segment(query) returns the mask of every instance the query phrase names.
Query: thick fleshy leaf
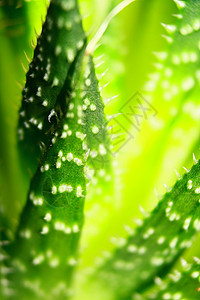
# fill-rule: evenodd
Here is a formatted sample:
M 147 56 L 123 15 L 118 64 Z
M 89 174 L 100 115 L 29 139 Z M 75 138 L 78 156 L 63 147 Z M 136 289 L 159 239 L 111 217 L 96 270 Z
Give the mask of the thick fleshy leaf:
M 20 110 L 20 117 L 18 131 L 22 160 L 25 170 L 27 167 L 33 176 L 37 168 L 41 155 L 49 145 L 50 141 L 53 136 L 54 131 L 60 120 L 67 110 L 67 105 L 66 101 L 62 101 L 62 96 L 60 94 L 64 85 L 69 88 L 71 72 L 74 67 L 73 63 L 78 53 L 84 47 L 85 36 L 83 32 L 81 21 L 81 17 L 78 10 L 77 1 L 73 0 L 68 1 L 62 0 L 55 1 L 53 0 L 50 5 L 45 23 L 44 23 L 41 35 L 38 39 L 33 60 L 30 65 L 27 77 L 26 85 L 23 91 L 23 99 L 22 106 Z
M 106 283 L 106 285 L 115 298 L 120 299 L 127 299 L 135 291 L 141 291 L 150 284 L 155 276 L 167 272 L 169 266 L 171 266 L 183 250 L 191 246 L 193 238 L 196 232 L 200 230 L 200 211 L 199 204 L 200 182 L 199 178 L 200 166 L 199 162 L 192 167 L 192 170 L 185 174 L 165 196 L 151 214 L 144 222 L 140 221 L 140 226 L 134 235 L 129 236 L 127 240 L 123 239 L 119 239 L 118 244 L 118 248 L 106 261 L 98 270 L 96 276 Z
M 77 82 L 82 82 L 79 76 L 79 67 L 82 62 L 78 60 L 75 74 L 72 81 L 76 83 L 70 99 L 69 110 L 63 117 L 53 137 L 49 147 L 43 156 L 39 168 L 32 181 L 30 189 L 29 198 L 21 217 L 20 222 L 15 241 L 5 248 L 6 252 L 10 257 L 8 264 L 13 268 L 13 273 L 8 277 L 11 283 L 17 297 L 28 297 L 35 299 L 36 295 L 41 299 L 51 299 L 57 295 L 61 299 L 67 297 L 70 292 L 69 287 L 73 268 L 77 262 L 77 247 L 83 222 L 83 210 L 86 187 L 84 168 L 86 156 L 85 150 L 83 150 L 83 142 L 84 136 L 82 126 L 82 102 L 80 86 Z M 69 96 L 64 94 L 65 88 L 62 93 L 63 98 L 62 101 L 69 101 Z
M 104 186 L 108 186 L 111 180 L 112 170 L 111 172 L 112 158 L 112 153 L 109 134 L 107 128 L 108 122 L 106 119 L 104 112 L 104 105 L 100 93 L 94 67 L 93 61 L 91 56 L 86 56 L 84 60 L 85 66 L 85 82 L 83 102 L 84 119 L 83 120 L 84 124 L 85 142 L 85 146 L 89 151 L 89 156 L 87 162 L 87 167 L 86 172 L 88 178 L 95 187 L 95 190 L 97 190 L 97 185 L 100 189 L 104 189 Z M 109 191 L 105 189 L 104 192 L 108 192 Z
M 157 276 L 155 279 L 156 288 L 153 288 L 153 291 L 146 293 L 137 299 L 171 299 L 178 300 L 183 299 L 187 300 L 194 299 L 199 299 L 200 286 L 199 282 L 200 278 L 200 261 L 198 257 L 194 257 L 194 262 L 190 264 L 183 259 L 181 261 L 182 267 L 174 270 L 169 274 L 167 279 L 163 280 Z
M 56 78 L 56 88 L 61 88 L 57 95 L 52 86 L 47 88 L 49 95 L 53 97 L 52 106 L 56 108 L 50 111 L 46 124 L 35 122 L 29 126 L 24 123 L 27 132 L 27 140 L 21 139 L 22 146 L 27 145 L 34 148 L 38 144 L 34 141 L 33 134 L 37 140 L 39 131 L 41 139 L 44 145 L 38 170 L 32 180 L 28 200 L 21 216 L 19 225 L 15 239 L 10 245 L 3 247 L 9 257 L 7 266 L 12 268 L 13 272 L 6 277 L 9 280 L 16 297 L 23 297 L 47 299 L 57 296 L 61 299 L 69 296 L 70 292 L 69 288 L 74 267 L 77 262 L 77 247 L 83 223 L 83 209 L 86 192 L 86 178 L 90 178 L 90 173 L 85 165 L 89 153 L 97 153 L 88 159 L 87 164 L 90 168 L 94 159 L 92 174 L 106 182 L 110 181 L 110 174 L 106 174 L 105 168 L 101 167 L 101 175 L 95 159 L 105 157 L 110 159 L 111 155 L 107 130 L 107 122 L 104 115 L 104 107 L 98 89 L 98 83 L 95 76 L 94 67 L 91 57 L 85 54 L 85 48 L 81 48 L 70 62 L 70 66 L 66 63 L 69 69 L 66 78 L 62 77 L 64 68 L 60 62 L 60 72 Z M 32 115 L 37 112 L 43 118 L 46 112 L 41 110 L 41 98 L 45 102 L 40 89 L 41 94 L 36 93 L 37 102 L 24 100 L 25 110 L 21 111 L 22 118 L 26 118 L 28 113 Z M 63 53 L 51 53 L 52 49 L 47 47 L 46 52 L 54 58 Z M 25 88 L 25 93 L 37 87 L 32 84 Z M 52 11 L 50 6 L 45 24 L 49 22 Z M 44 25 L 43 32 L 39 40 L 40 45 L 45 29 Z M 35 55 L 32 64 L 37 60 Z M 69 6 L 61 6 L 68 10 Z M 32 127 L 32 135 L 28 132 Z M 110 162 L 107 161 L 108 165 L 110 171 Z M 61 15 L 60 8 L 56 7 Z M 34 74 L 31 78 L 36 79 Z M 32 118 L 30 123 L 36 119 Z M 41 75 L 38 67 L 38 74 Z M 44 62 L 40 58 L 41 64 Z

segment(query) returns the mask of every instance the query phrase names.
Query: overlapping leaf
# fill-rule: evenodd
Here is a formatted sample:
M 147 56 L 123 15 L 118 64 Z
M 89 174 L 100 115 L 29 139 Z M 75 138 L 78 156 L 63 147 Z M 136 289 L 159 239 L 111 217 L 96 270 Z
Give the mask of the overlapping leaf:
M 113 293 L 117 299 L 126 299 L 134 291 L 141 291 L 148 286 L 156 275 L 163 274 L 167 271 L 168 267 L 175 261 L 182 251 L 192 245 L 192 239 L 196 232 L 200 230 L 200 220 L 199 195 L 200 189 L 199 172 L 200 168 L 199 163 L 194 165 L 190 172 L 184 175 L 184 177 L 176 183 L 171 192 L 167 193 L 157 207 L 152 213 L 150 217 L 145 220 L 143 226 L 139 227 L 135 235 L 129 236 L 127 240 L 123 240 L 114 254 L 103 265 L 98 271 L 98 276 L 109 286 L 111 293 Z
M 129 299 L 134 291 L 143 291 L 152 281 L 156 274 L 164 274 L 182 252 L 186 248 L 191 246 L 195 232 L 199 230 L 199 222 L 200 218 L 199 205 L 199 183 L 198 179 L 199 175 L 199 163 L 193 166 L 192 170 L 179 181 L 175 185 L 171 192 L 166 194 L 161 202 L 151 215 L 137 231 L 136 235 L 130 236 L 127 240 L 119 239 L 119 248 L 107 261 L 103 266 L 99 268 L 97 277 L 106 283 L 105 288 L 109 286 L 108 290 L 113 297 L 117 299 Z M 177 106 L 177 113 L 175 118 L 171 122 L 169 128 L 173 127 L 175 122 L 178 122 L 182 109 L 191 103 L 191 99 L 193 99 L 194 110 L 189 111 L 195 120 L 195 102 L 199 98 L 196 96 L 199 91 L 198 66 L 199 58 L 199 49 L 197 38 L 199 35 L 198 3 L 193 1 L 175 1 L 180 10 L 180 14 L 176 16 L 178 20 L 176 25 L 164 25 L 169 34 L 166 38 L 169 43 L 169 51 L 157 54 L 157 56 L 161 63 L 157 65 L 159 72 L 152 75 L 152 79 L 146 87 L 152 94 L 151 96 L 159 98 L 158 95 L 162 95 L 166 102 L 166 108 L 172 100 Z
M 69 292 L 68 288 L 71 278 L 72 268 L 76 265 L 77 245 L 83 223 L 83 209 L 85 193 L 85 176 L 84 171 L 85 159 L 83 147 L 82 114 L 81 98 L 80 94 L 79 83 L 74 90 L 70 101 L 69 110 L 60 123 L 53 141 L 43 156 L 39 168 L 32 181 L 28 201 L 21 217 L 20 223 L 14 243 L 7 247 L 6 251 L 10 256 L 9 264 L 13 267 L 13 272 L 10 279 L 17 297 L 40 297 L 40 299 L 50 299 L 57 294 L 61 297 L 67 297 Z M 74 76 L 75 83 L 79 80 L 78 76 Z M 75 73 L 79 75 L 79 67 L 77 66 L 78 73 Z M 68 100 L 63 94 L 64 100 Z
M 110 142 L 110 138 L 107 129 L 108 122 L 104 114 L 104 105 L 100 93 L 97 79 L 95 73 L 94 64 L 90 55 L 85 62 L 86 66 L 85 71 L 85 87 L 83 100 L 84 120 L 84 132 L 86 136 L 85 141 L 86 145 L 86 149 L 89 149 L 89 157 L 87 161 L 87 171 L 88 179 L 92 181 L 92 183 L 95 187 L 98 186 L 103 189 L 105 185 L 108 185 L 112 178 L 111 162 L 112 160 L 112 152 Z
M 34 174 L 42 153 L 49 144 L 54 135 L 54 131 L 60 120 L 67 110 L 67 105 L 66 101 L 62 101 L 62 97 L 61 93 L 64 83 L 66 86 L 66 92 L 69 87 L 71 72 L 74 68 L 73 63 L 79 51 L 83 48 L 85 41 L 85 36 L 82 29 L 81 20 L 76 1 L 74 0 L 66 1 L 61 0 L 57 1 L 52 1 L 48 10 L 47 17 L 43 27 L 41 36 L 38 39 L 33 60 L 29 67 L 26 84 L 23 93 L 23 100 L 20 112 L 19 128 L 18 131 L 20 143 L 19 143 L 23 158 L 22 161 L 26 168 L 30 168 L 30 172 Z
M 39 167 L 31 183 L 28 200 L 22 214 L 14 242 L 4 248 L 9 258 L 5 266 L 14 270 L 7 277 L 9 288 L 3 286 L 3 294 L 8 297 L 11 292 L 14 297 L 24 297 L 46 299 L 52 299 L 56 296 L 65 299 L 71 294 L 69 289 L 73 268 L 77 262 L 77 247 L 83 222 L 83 209 L 86 190 L 86 178 L 89 172 L 84 167 L 91 147 L 95 146 L 96 155 L 92 157 L 108 155 L 106 149 L 109 145 L 109 141 L 104 114 L 104 108 L 98 90 L 98 86 L 91 57 L 85 56 L 84 40 L 80 36 L 77 23 L 83 35 L 76 3 L 72 1 L 64 1 L 56 2 L 52 1 L 42 33 L 38 40 L 38 44 L 27 77 L 27 83 L 23 93 L 24 98 L 20 115 L 20 124 L 25 127 L 18 130 L 21 144 L 30 155 L 30 159 L 25 162 L 29 168 L 33 167 L 32 172 L 37 167 L 36 158 L 40 160 Z M 65 47 L 65 39 L 59 45 L 59 36 L 61 41 L 61 36 L 66 38 L 71 48 Z M 62 34 L 58 35 L 53 25 L 54 21 Z M 66 28 L 73 31 L 65 37 L 62 29 L 66 32 Z M 39 144 L 43 146 L 40 153 L 36 149 Z M 52 43 L 53 47 L 49 47 L 48 43 Z M 48 70 L 43 71 L 46 65 Z M 30 164 L 31 160 L 35 165 Z
M 155 282 L 156 286 L 149 294 L 148 292 L 143 296 L 145 297 L 141 296 L 141 299 L 171 299 L 178 300 L 183 298 L 188 300 L 193 299 L 198 299 L 200 290 L 199 289 L 199 283 L 200 265 L 198 257 L 194 257 L 194 261 L 191 264 L 186 262 L 183 258 L 181 261 L 182 263 L 182 267 L 173 271 L 173 272 L 169 274 L 167 279 L 162 280 L 158 277 L 155 278 Z

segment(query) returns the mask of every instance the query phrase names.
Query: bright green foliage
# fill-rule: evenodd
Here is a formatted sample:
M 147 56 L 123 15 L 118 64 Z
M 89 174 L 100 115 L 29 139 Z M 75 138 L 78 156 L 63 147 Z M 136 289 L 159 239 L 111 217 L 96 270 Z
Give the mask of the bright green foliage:
M 110 142 L 110 138 L 107 129 L 108 122 L 105 117 L 104 112 L 104 107 L 102 99 L 99 91 L 98 82 L 95 75 L 94 65 L 91 56 L 85 58 L 85 62 L 86 66 L 85 71 L 85 93 L 83 101 L 84 119 L 84 132 L 86 136 L 85 140 L 87 149 L 89 149 L 89 156 L 87 162 L 88 169 L 87 167 L 88 178 L 96 188 L 97 184 L 103 186 L 108 184 L 111 180 L 111 170 L 112 152 Z
M 69 292 L 68 288 L 71 278 L 72 269 L 77 262 L 77 246 L 83 222 L 83 208 L 85 193 L 85 181 L 84 168 L 85 160 L 83 148 L 82 118 L 81 95 L 82 92 L 77 84 L 71 96 L 68 113 L 63 118 L 48 149 L 44 154 L 41 161 L 40 166 L 32 181 L 28 201 L 21 217 L 20 223 L 14 243 L 8 246 L 7 252 L 12 258 L 9 263 L 14 270 L 10 278 L 16 297 L 20 298 L 24 296 L 33 298 L 37 295 L 40 299 L 45 299 L 47 293 L 50 293 L 49 299 L 56 295 L 64 299 Z M 73 79 L 76 83 L 80 78 L 76 75 Z M 69 99 L 63 95 L 63 102 Z M 75 69 L 79 71 L 79 66 Z
M 80 16 L 73 10 L 75 2 L 66 3 L 62 0 L 60 6 L 71 13 L 65 15 L 59 5 L 53 1 L 47 14 L 47 20 L 44 26 L 36 48 L 34 57 L 27 75 L 27 83 L 23 93 L 24 99 L 20 115 L 26 130 L 19 129 L 20 141 L 30 152 L 31 158 L 38 143 L 42 143 L 42 157 L 37 171 L 31 183 L 28 200 L 21 217 L 14 242 L 4 248 L 11 259 L 5 264 L 12 269 L 12 273 L 6 277 L 10 281 L 9 290 L 7 286 L 2 289 L 5 295 L 12 293 L 16 298 L 27 297 L 33 299 L 37 296 L 41 299 L 52 299 L 56 296 L 65 299 L 70 293 L 69 287 L 73 268 L 77 263 L 77 247 L 83 223 L 83 208 L 86 191 L 86 178 L 89 172 L 85 168 L 85 162 L 91 147 L 95 144 L 95 149 L 100 157 L 107 155 L 105 147 L 109 147 L 109 141 L 104 114 L 104 109 L 99 92 L 92 59 L 84 54 L 84 42 L 77 33 L 76 27 L 80 24 Z M 57 24 L 59 29 L 72 30 L 66 38 L 68 43 L 72 39 L 70 47 L 65 49 L 65 39 L 61 40 L 64 46 L 59 45 L 57 32 L 53 33 L 53 23 L 56 19 L 56 11 L 58 17 Z M 89 111 L 87 111 L 87 101 L 91 101 Z M 53 42 L 53 50 L 47 46 Z M 38 51 L 50 54 L 44 56 Z M 48 70 L 42 72 L 46 64 Z M 23 141 L 26 135 L 28 140 Z M 74 44 L 79 50 L 73 48 Z M 76 39 L 75 44 L 72 38 Z M 53 60 L 52 65 L 49 59 Z
M 176 270 L 169 274 L 167 279 L 163 281 L 158 277 L 155 278 L 155 283 L 157 286 L 153 292 L 147 294 L 140 298 L 141 299 L 172 299 L 176 300 L 185 299 L 189 300 L 192 299 L 199 299 L 199 285 L 200 263 L 199 258 L 194 257 L 194 262 L 190 264 L 183 259 L 181 260 L 182 266 L 180 269 Z
M 24 149 L 22 161 L 26 168 L 29 166 L 31 174 L 34 174 L 42 153 L 49 145 L 51 138 L 55 135 L 55 130 L 60 120 L 67 110 L 67 102 L 62 100 L 62 90 L 64 85 L 68 94 L 71 73 L 74 67 L 73 63 L 78 53 L 83 46 L 85 38 L 81 24 L 81 20 L 76 1 L 68 1 L 60 0 L 58 1 L 52 1 L 48 10 L 46 22 L 43 27 L 41 36 L 38 39 L 33 60 L 29 67 L 27 78 L 26 85 L 23 91 L 23 99 L 22 106 L 20 110 L 20 116 L 18 133 L 20 142 L 20 148 Z M 26 158 L 24 160 L 24 153 Z
M 138 134 L 134 129 L 129 131 L 135 136 L 135 140 L 124 149 L 124 155 L 121 153 L 121 167 L 125 166 L 128 170 L 127 175 L 122 178 L 125 187 L 121 215 L 130 220 L 137 212 L 138 202 L 148 210 L 152 208 L 157 201 L 152 189 L 156 188 L 161 193 L 165 192 L 162 187 L 163 183 L 172 184 L 175 179 L 174 169 L 181 170 L 182 166 L 186 165 L 190 166 L 192 162 L 192 152 L 198 153 L 199 123 L 198 117 L 199 111 L 199 83 L 195 75 L 199 67 L 199 51 L 198 47 L 199 31 L 195 30 L 190 34 L 184 36 L 180 34 L 180 30 L 183 24 L 190 23 L 192 25 L 194 21 L 199 19 L 199 5 L 194 1 L 184 1 L 191 7 L 178 9 L 174 6 L 173 13 L 184 16 L 180 19 L 173 17 L 168 21 L 166 15 L 162 16 L 161 20 L 175 26 L 176 30 L 172 33 L 167 33 L 164 27 L 160 26 L 164 35 L 168 35 L 171 39 L 167 39 L 172 43 L 163 42 L 166 44 L 161 48 L 161 55 L 156 55 L 156 58 L 149 59 L 151 64 L 155 63 L 156 69 L 152 67 L 154 72 L 149 75 L 149 81 L 145 87 L 146 91 L 142 93 L 146 100 L 154 106 L 158 113 L 156 118 L 148 119 L 147 123 L 141 119 L 141 130 Z M 183 63 L 182 56 L 182 52 L 191 53 L 195 52 L 197 58 L 196 62 Z M 182 81 L 192 76 L 195 84 L 189 91 L 182 90 Z M 180 57 L 180 62 L 177 66 L 171 62 L 174 55 Z M 134 47 L 140 52 L 141 44 L 139 36 Z M 143 37 L 147 32 L 148 25 L 142 27 L 139 20 L 137 26 L 144 30 Z M 129 195 L 132 188 L 133 192 L 134 201 L 130 201 L 131 196 Z M 149 43 L 154 43 L 153 37 L 149 36 Z M 172 97 L 172 92 L 177 90 L 177 94 Z M 144 64 L 142 58 L 140 58 L 140 65 Z M 138 75 L 138 68 L 134 73 Z M 168 4 L 174 4 L 170 0 Z M 137 175 L 131 175 L 134 174 L 137 169 Z M 145 188 L 143 188 L 143 182 L 145 182 Z M 109 234 L 115 234 L 114 230 Z M 157 45 L 153 46 L 156 51 Z M 127 72 L 123 75 L 128 77 Z M 125 155 L 128 151 L 129 157 Z M 148 1 L 149 6 L 152 1 Z M 153 15 L 154 8 L 151 9 Z M 143 18 L 141 13 L 140 20 Z M 131 209 L 133 207 L 134 214 Z M 163 57 L 167 59 L 162 60 Z
M 179 128 L 182 128 L 187 136 L 187 140 L 191 143 L 186 146 L 197 143 L 199 132 L 198 111 L 199 107 L 198 100 L 199 89 L 200 51 L 199 45 L 200 33 L 200 24 L 199 15 L 200 9 L 198 1 L 174 1 L 178 7 L 178 12 L 175 16 L 175 24 L 162 24 L 166 33 L 163 37 L 165 38 L 168 44 L 165 51 L 154 53 L 158 61 L 155 63 L 156 71 L 149 75 L 150 80 L 144 85 L 145 97 L 152 102 L 159 112 L 159 119 L 160 123 L 155 124 L 155 128 L 161 132 L 156 142 L 154 149 L 160 144 L 157 159 L 162 159 L 162 155 L 164 151 L 170 151 L 171 144 L 166 146 L 167 138 L 171 138 L 170 143 L 172 139 L 175 145 L 176 141 L 174 137 L 178 132 Z M 181 139 L 181 132 L 180 134 L 181 148 L 179 151 L 180 155 L 184 155 L 183 144 L 186 144 L 184 138 Z M 188 126 L 188 120 L 193 126 L 193 131 L 189 135 L 190 126 Z M 188 158 L 185 153 L 185 160 Z
M 105 283 L 104 288 L 106 288 L 109 280 L 109 288 L 110 292 L 114 297 L 122 299 L 130 297 L 134 290 L 141 291 L 151 283 L 156 275 L 160 274 L 164 275 L 167 271 L 167 267 L 171 266 L 184 249 L 192 245 L 192 238 L 196 231 L 200 230 L 199 207 L 199 163 L 175 185 L 171 192 L 166 194 L 162 201 L 152 214 L 137 231 L 136 235 L 129 237 L 127 241 L 124 239 L 119 239 L 119 248 L 96 273 Z M 156 66 L 160 71 L 152 75 L 152 80 L 146 85 L 146 89 L 153 92 L 149 95 L 158 99 L 161 94 L 164 98 L 167 112 L 168 112 L 169 101 L 177 102 L 178 110 L 165 133 L 167 133 L 174 123 L 179 121 L 183 107 L 186 109 L 183 102 L 187 102 L 188 111 L 195 120 L 196 116 L 196 105 L 190 99 L 198 100 L 199 84 L 198 74 L 199 58 L 199 42 L 198 38 L 200 26 L 198 15 L 198 10 L 199 6 L 192 1 L 185 2 L 175 1 L 180 9 L 180 15 L 177 16 L 177 25 L 163 25 L 171 36 L 166 36 L 169 43 L 168 52 L 156 53 L 156 55 L 160 61 Z M 171 118 L 170 111 L 166 118 Z M 165 233 L 165 228 L 169 229 Z
M 192 246 L 192 238 L 196 232 L 200 230 L 200 222 L 199 199 L 200 187 L 199 172 L 200 168 L 199 163 L 194 165 L 190 172 L 185 174 L 182 179 L 177 182 L 171 191 L 166 194 L 158 206 L 144 222 L 140 221 L 142 226 L 138 228 L 136 234 L 128 237 L 127 241 L 123 239 L 119 241 L 119 249 L 105 263 L 98 271 L 98 275 L 107 282 L 109 280 L 111 292 L 116 290 L 117 299 L 124 299 L 133 293 L 135 290 L 140 292 L 150 284 L 156 275 L 163 275 L 167 269 L 182 252 L 186 248 Z
M 199 89 L 199 45 L 200 31 L 199 33 L 200 26 L 199 13 L 200 9 L 198 1 L 175 1 L 180 9 L 180 13 L 176 15 L 177 20 L 175 24 L 168 25 L 168 24 L 162 24 L 166 32 L 165 38 L 169 45 L 167 51 L 159 52 L 155 52 L 155 55 L 159 61 L 156 65 L 158 72 L 151 75 L 151 81 L 148 82 L 145 89 L 151 91 L 152 96 L 156 98 L 157 94 L 164 99 L 163 104 L 167 108 L 171 100 L 175 106 L 177 103 L 177 112 L 173 115 L 178 118 L 182 108 L 186 106 L 186 102 L 188 102 L 188 111 L 190 108 L 189 103 L 192 107 L 191 100 L 191 96 L 194 103 L 197 98 L 196 95 Z
M 1 294 L 7 299 L 66 299 L 72 294 L 71 286 L 74 267 L 78 261 L 79 242 L 84 220 L 84 200 L 87 195 L 86 186 L 91 182 L 94 187 L 92 198 L 94 205 L 100 198 L 106 198 L 108 189 L 103 191 L 112 181 L 110 136 L 107 131 L 108 122 L 104 114 L 104 107 L 99 90 L 92 56 L 85 51 L 87 42 L 83 30 L 77 2 L 73 0 L 52 0 L 34 53 L 34 57 L 27 74 L 19 120 L 18 134 L 19 138 L 19 151 L 25 175 L 28 169 L 32 176 L 27 202 L 21 215 L 15 238 L 8 245 L 9 232 L 1 228 L 0 247 L 0 264 Z M 135 232 L 131 227 L 127 239 L 123 238 L 114 239 L 117 249 L 105 255 L 107 259 L 102 259 L 100 266 L 96 267 L 85 280 L 85 285 L 79 293 L 82 297 L 87 290 L 87 299 L 99 298 L 99 291 L 108 296 L 110 300 L 153 299 L 198 299 L 200 274 L 199 259 L 191 266 L 187 264 L 182 272 L 175 270 L 167 279 L 166 276 L 182 253 L 191 246 L 200 229 L 200 164 L 194 156 L 194 166 L 182 176 L 178 176 L 178 180 L 173 188 L 169 188 L 161 201 L 151 214 L 141 220 L 137 220 L 138 227 Z M 180 12 L 177 16 L 176 25 L 163 25 L 168 34 L 165 38 L 169 44 L 167 52 L 156 53 L 159 62 L 156 66 L 158 71 L 152 75 L 145 88 L 148 93 L 147 100 L 163 99 L 162 103 L 154 103 L 159 112 L 159 104 L 165 114 L 160 116 L 167 124 L 158 141 L 160 152 L 156 154 L 159 158 L 165 145 L 164 141 L 175 125 L 184 127 L 184 114 L 187 110 L 193 120 L 197 121 L 198 117 L 196 113 L 200 79 L 199 57 L 200 7 L 198 1 L 184 1 L 174 0 Z M 119 220 L 113 219 L 113 226 Z M 144 180 L 143 189 L 147 188 Z M 171 110 L 170 100 L 174 106 Z M 0 222 L 6 225 L 6 220 Z

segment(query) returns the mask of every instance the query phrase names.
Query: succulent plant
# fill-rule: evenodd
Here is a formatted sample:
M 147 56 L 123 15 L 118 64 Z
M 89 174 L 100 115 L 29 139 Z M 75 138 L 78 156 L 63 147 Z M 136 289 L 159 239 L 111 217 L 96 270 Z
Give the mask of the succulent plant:
M 111 238 L 116 246 L 106 252 L 94 263 L 90 261 L 89 265 L 78 267 L 82 256 L 84 261 L 82 241 L 91 249 L 99 248 L 104 239 L 99 232 L 103 235 L 108 227 L 122 226 L 126 219 L 116 219 L 120 214 L 120 209 L 115 210 L 115 198 L 120 179 L 116 170 L 115 145 L 113 141 L 119 135 L 110 134 L 118 117 L 127 113 L 110 115 L 106 113 L 95 65 L 95 47 L 112 19 L 133 0 L 124 0 L 111 11 L 90 41 L 82 26 L 82 19 L 77 0 L 52 0 L 46 7 L 46 16 L 32 54 L 28 46 L 28 35 L 31 30 L 28 13 L 33 1 L 0 1 L 2 24 L 11 24 L 16 31 L 14 38 L 8 34 L 10 27 L 5 26 L 6 39 L 4 36 L 5 49 L 10 50 L 6 55 L 21 61 L 21 50 L 28 52 L 33 56 L 29 61 L 19 109 L 18 119 L 13 126 L 3 118 L 0 132 L 2 141 L 0 178 L 1 182 L 0 279 L 0 295 L 2 299 L 106 299 L 110 300 L 149 299 L 200 299 L 200 261 L 198 257 L 198 246 L 200 226 L 199 196 L 200 192 L 200 165 L 194 154 L 192 166 L 184 174 L 177 173 L 176 183 L 171 187 L 166 186 L 166 192 L 151 213 L 143 211 L 143 219 L 136 219 L 137 227 L 126 226 L 127 232 L 126 236 Z M 147 107 L 143 106 L 140 98 L 134 107 L 135 129 L 142 125 L 150 108 L 157 112 L 164 125 L 156 141 L 147 132 L 147 137 L 153 140 L 153 145 L 157 150 L 155 156 L 159 163 L 167 146 L 168 138 L 175 128 L 187 129 L 185 110 L 193 119 L 191 127 L 195 132 L 194 139 L 188 140 L 194 153 L 199 144 L 199 119 L 198 100 L 200 77 L 200 20 L 199 16 L 200 6 L 197 0 L 174 0 L 177 11 L 173 25 L 162 24 L 167 33 L 163 36 L 167 42 L 166 51 L 154 52 L 158 61 L 155 65 L 156 70 L 144 86 L 142 94 Z M 98 245 L 90 245 L 96 239 L 88 237 L 89 225 L 93 231 L 97 228 Z M 87 216 L 97 209 L 88 225 Z M 25 29 L 20 39 L 16 39 L 23 25 Z M 15 70 L 14 66 L 5 68 L 4 64 L 1 70 Z M 156 175 L 148 173 L 150 183 Z M 143 190 L 147 189 L 145 179 L 141 184 Z M 19 81 L 25 75 L 18 71 Z M 100 203 L 105 217 L 99 213 Z M 134 209 L 126 214 L 134 216 Z M 135 199 L 130 193 L 130 203 Z M 15 20 L 27 20 L 22 24 Z M 2 103 L 3 117 L 6 111 Z M 186 163 L 188 152 L 184 151 Z M 148 157 L 149 162 L 153 159 L 153 155 Z M 144 116 L 137 112 L 142 109 Z M 8 134 L 3 130 L 6 125 Z M 2 91 L 2 100 L 6 98 Z M 13 96 L 12 91 L 7 94 Z

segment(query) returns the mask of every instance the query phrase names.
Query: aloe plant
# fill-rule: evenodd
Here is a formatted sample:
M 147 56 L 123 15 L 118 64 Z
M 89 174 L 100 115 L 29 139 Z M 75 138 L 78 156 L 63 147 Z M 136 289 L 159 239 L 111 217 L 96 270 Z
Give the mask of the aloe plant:
M 52 0 L 47 8 L 45 20 L 26 74 L 26 82 L 22 92 L 22 101 L 18 113 L 18 123 L 13 126 L 17 132 L 10 145 L 14 145 L 14 154 L 8 151 L 6 159 L 15 162 L 14 171 L 7 170 L 2 162 L 1 183 L 2 187 L 1 196 L 0 276 L 1 287 L 0 294 L 3 299 L 84 299 L 199 299 L 200 262 L 198 257 L 200 224 L 199 199 L 200 190 L 199 169 L 199 162 L 193 153 L 193 164 L 183 175 L 177 172 L 177 179 L 172 188 L 166 186 L 167 190 L 150 214 L 143 211 L 143 218 L 136 221 L 137 227 L 126 226 L 128 235 L 111 239 L 116 245 L 95 262 L 84 265 L 84 254 L 80 244 L 89 243 L 88 249 L 101 248 L 101 239 L 99 245 L 89 245 L 95 239 L 87 235 L 88 225 L 88 215 L 102 203 L 102 211 L 109 212 L 103 220 L 104 224 L 95 219 L 95 212 L 90 226 L 100 233 L 104 226 L 115 228 L 116 222 L 122 226 L 130 214 L 134 217 L 134 211 L 128 211 L 122 222 L 116 218 L 120 213 L 120 209 L 115 211 L 115 201 L 118 173 L 114 167 L 116 161 L 112 139 L 119 136 L 110 135 L 116 119 L 124 114 L 106 115 L 95 65 L 95 48 L 113 18 L 132 1 L 125 0 L 118 4 L 108 15 L 93 37 L 89 41 L 82 25 L 82 19 L 77 0 Z M 164 36 L 167 42 L 166 50 L 155 54 L 159 62 L 155 64 L 156 72 L 150 75 L 150 81 L 144 85 L 143 96 L 155 106 L 164 125 L 152 149 L 157 149 L 156 158 L 159 163 L 170 147 L 167 142 L 174 129 L 181 128 L 186 131 L 185 120 L 185 113 L 189 113 L 193 120 L 190 126 L 196 133 L 188 142 L 195 153 L 199 143 L 198 105 L 199 81 L 199 36 L 200 24 L 199 13 L 200 7 L 198 1 L 186 1 L 174 0 L 177 8 L 173 25 L 162 24 L 167 32 Z M 12 12 L 21 7 L 17 14 L 25 17 L 29 2 L 6 3 L 2 1 L 1 15 L 12 19 Z M 7 191 L 3 185 L 5 169 L 9 176 L 9 183 L 15 176 L 18 183 L 13 185 L 12 191 Z M 23 47 L 23 41 L 10 40 L 12 47 L 17 47 L 20 54 Z M 149 185 L 153 182 L 156 173 L 149 174 Z M 182 162 L 187 159 L 188 152 L 182 156 Z M 1 140 L 6 140 L 3 132 Z M 142 188 L 147 188 L 144 181 Z M 144 119 L 141 126 L 145 127 Z M 6 156 L 6 150 L 1 157 Z

